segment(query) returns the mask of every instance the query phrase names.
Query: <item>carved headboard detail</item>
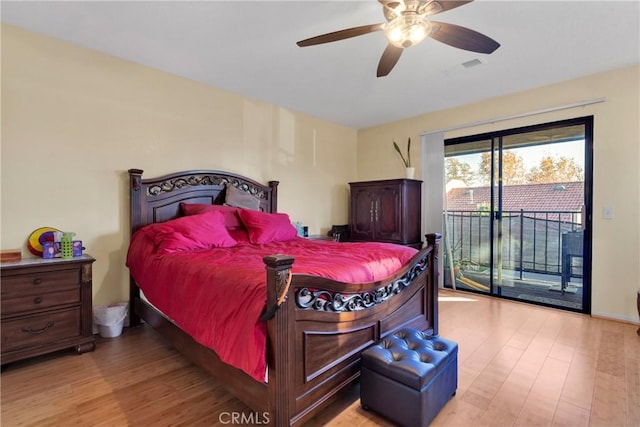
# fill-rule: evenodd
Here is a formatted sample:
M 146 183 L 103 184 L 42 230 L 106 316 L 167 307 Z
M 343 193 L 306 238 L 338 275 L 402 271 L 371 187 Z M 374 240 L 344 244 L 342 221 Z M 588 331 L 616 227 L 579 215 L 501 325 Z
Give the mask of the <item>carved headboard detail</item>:
M 270 181 L 268 186 L 261 184 L 249 178 L 229 172 L 206 170 L 198 170 L 186 171 L 149 179 L 142 179 L 143 170 L 131 168 L 128 172 L 130 178 L 131 234 L 147 224 L 166 221 L 181 216 L 180 202 L 193 203 L 223 204 L 225 195 L 225 186 L 229 184 L 260 199 L 260 210 L 267 212 L 277 212 L 277 191 L 278 181 Z

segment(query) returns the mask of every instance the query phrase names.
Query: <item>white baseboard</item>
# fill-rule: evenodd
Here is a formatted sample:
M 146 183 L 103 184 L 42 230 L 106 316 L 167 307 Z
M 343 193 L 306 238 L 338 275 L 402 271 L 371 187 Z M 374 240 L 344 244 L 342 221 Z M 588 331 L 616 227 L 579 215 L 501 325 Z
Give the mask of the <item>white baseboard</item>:
M 636 325 L 640 325 L 640 323 L 637 316 L 633 317 L 625 316 L 603 312 L 592 311 L 591 316 L 611 320 L 619 321 Z

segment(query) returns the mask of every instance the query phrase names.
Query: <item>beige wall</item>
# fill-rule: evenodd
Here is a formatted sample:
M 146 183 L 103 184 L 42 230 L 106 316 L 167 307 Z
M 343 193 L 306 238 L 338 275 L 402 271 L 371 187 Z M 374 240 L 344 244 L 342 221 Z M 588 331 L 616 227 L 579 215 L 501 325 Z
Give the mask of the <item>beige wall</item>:
M 94 305 L 127 298 L 127 272 L 124 262 L 128 240 L 127 168 L 142 168 L 148 177 L 185 169 L 221 169 L 248 175 L 259 181 L 280 180 L 279 209 L 310 226 L 311 233 L 324 232 L 332 223 L 347 223 L 348 181 L 402 177 L 404 173 L 401 162 L 392 150 L 391 138 L 404 144 L 408 135 L 413 139 L 413 158 L 420 178 L 419 133 L 606 96 L 604 103 L 451 132 L 446 138 L 588 115 L 595 115 L 594 179 L 593 314 L 636 322 L 635 296 L 640 284 L 640 129 L 640 68 L 636 66 L 408 119 L 359 132 L 79 47 L 2 24 L 1 249 L 22 248 L 26 257 L 26 237 L 37 227 L 48 226 L 76 232 L 94 258 Z M 601 212 L 604 205 L 614 206 L 614 220 L 603 220 Z
M 26 249 L 26 238 L 36 227 L 47 226 L 74 232 L 97 261 L 94 265 L 94 305 L 128 299 L 128 272 L 124 264 L 129 237 L 127 169 L 140 167 L 148 177 L 189 169 L 219 169 L 243 174 L 260 181 L 279 180 L 279 210 L 308 225 L 312 234 L 325 232 L 333 223 L 347 223 L 348 182 L 356 178 L 356 131 L 99 53 L 3 24 L 2 35 L 1 249 L 23 248 L 23 256 L 32 256 Z
M 594 167 L 592 303 L 592 314 L 618 319 L 637 322 L 636 295 L 640 285 L 640 66 L 631 67 L 585 77 L 558 84 L 518 93 L 456 108 L 430 113 L 382 126 L 360 130 L 358 134 L 358 180 L 401 177 L 404 173 L 403 167 L 392 148 L 391 139 L 406 141 L 407 136 L 418 142 L 421 133 L 525 113 L 602 97 L 607 98 L 604 103 L 489 124 L 445 133 L 448 138 L 590 115 L 594 115 Z M 602 213 L 603 206 L 614 207 L 614 220 L 603 220 Z M 419 159 L 420 144 L 415 144 L 414 158 Z M 416 178 L 423 176 L 418 160 Z

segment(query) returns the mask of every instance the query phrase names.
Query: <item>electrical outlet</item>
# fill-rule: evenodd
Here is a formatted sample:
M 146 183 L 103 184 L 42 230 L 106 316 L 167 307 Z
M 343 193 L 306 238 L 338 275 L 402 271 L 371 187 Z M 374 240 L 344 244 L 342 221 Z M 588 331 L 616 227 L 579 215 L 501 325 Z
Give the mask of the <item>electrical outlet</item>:
M 604 206 L 602 210 L 602 215 L 603 219 L 608 220 L 612 220 L 613 218 L 613 207 L 611 206 Z

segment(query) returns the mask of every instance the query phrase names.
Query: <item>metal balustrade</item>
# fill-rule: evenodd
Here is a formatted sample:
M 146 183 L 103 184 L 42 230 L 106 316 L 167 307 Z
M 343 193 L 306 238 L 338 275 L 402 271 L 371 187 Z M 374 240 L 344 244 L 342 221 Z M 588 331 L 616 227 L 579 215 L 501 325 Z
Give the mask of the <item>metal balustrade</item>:
M 502 268 L 519 272 L 521 279 L 524 272 L 557 275 L 562 275 L 562 233 L 581 229 L 581 211 L 531 211 L 519 210 L 517 211 L 502 211 L 500 216 L 494 213 L 496 228 L 494 232 L 495 241 L 502 241 L 501 261 Z M 462 211 L 447 211 L 448 223 L 453 261 L 461 264 L 466 269 L 487 269 L 490 265 L 490 227 L 493 219 L 488 210 Z M 574 276 L 581 277 L 581 259 L 576 259 Z M 494 258 L 499 255 L 497 242 L 494 247 Z

